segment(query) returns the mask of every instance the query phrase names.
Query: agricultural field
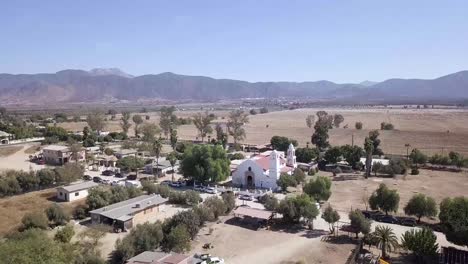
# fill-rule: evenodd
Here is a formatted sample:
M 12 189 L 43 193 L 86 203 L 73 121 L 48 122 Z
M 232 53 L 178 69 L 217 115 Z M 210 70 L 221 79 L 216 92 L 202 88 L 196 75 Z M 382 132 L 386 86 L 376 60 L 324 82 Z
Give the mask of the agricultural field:
M 286 136 L 297 140 L 301 146 L 305 146 L 310 140 L 313 130 L 307 127 L 305 120 L 308 114 L 314 115 L 317 111 L 324 110 L 331 114 L 341 113 L 345 119 L 340 127 L 348 126 L 348 128 L 337 128 L 330 130 L 330 144 L 335 145 L 354 144 L 361 145 L 370 130 L 379 129 L 382 122 L 392 123 L 396 129 L 389 131 L 380 131 L 383 151 L 389 154 L 407 154 L 405 144 L 410 144 L 412 148 L 418 148 L 427 154 L 442 153 L 446 154 L 450 151 L 456 151 L 468 156 L 468 111 L 460 109 L 368 109 L 332 108 L 334 109 L 304 109 L 279 111 L 249 116 L 250 121 L 245 127 L 247 137 L 244 142 L 250 144 L 263 144 L 268 143 L 271 137 L 275 135 Z M 195 140 L 197 133 L 194 125 L 183 125 L 178 128 L 178 134 L 180 139 Z M 81 131 L 86 124 L 85 122 L 69 122 L 58 124 L 71 131 Z M 119 114 L 114 121 L 108 121 L 106 128 L 111 131 L 120 131 Z M 226 123 L 228 111 L 213 111 L 218 117 L 214 122 Z M 159 113 L 143 113 L 151 118 L 144 122 L 159 122 Z M 179 111 L 175 113 L 179 117 L 191 117 L 195 111 Z M 359 121 L 363 123 L 363 130 L 356 130 L 354 124 Z M 133 133 L 133 127 L 129 130 Z

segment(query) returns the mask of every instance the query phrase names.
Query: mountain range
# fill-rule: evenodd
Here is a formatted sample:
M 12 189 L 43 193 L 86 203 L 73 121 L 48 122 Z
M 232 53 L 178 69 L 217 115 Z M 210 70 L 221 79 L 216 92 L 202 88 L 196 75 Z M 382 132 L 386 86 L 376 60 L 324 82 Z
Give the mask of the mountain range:
M 320 101 L 357 103 L 436 102 L 448 102 L 464 100 L 468 99 L 468 71 L 463 71 L 429 80 L 419 79 L 390 79 L 379 83 L 367 81 L 355 84 L 339 84 L 328 81 L 298 82 L 251 82 L 227 79 L 215 79 L 210 77 L 181 75 L 168 72 L 154 75 L 133 76 L 115 68 L 109 69 L 94 69 L 90 71 L 78 70 L 65 70 L 54 73 L 38 74 L 0 74 L 0 103 L 5 104 L 81 103 L 129 102 L 159 100 L 182 101 L 205 101 L 232 100 L 252 98 L 264 98 L 271 99 L 280 98 L 303 99 Z

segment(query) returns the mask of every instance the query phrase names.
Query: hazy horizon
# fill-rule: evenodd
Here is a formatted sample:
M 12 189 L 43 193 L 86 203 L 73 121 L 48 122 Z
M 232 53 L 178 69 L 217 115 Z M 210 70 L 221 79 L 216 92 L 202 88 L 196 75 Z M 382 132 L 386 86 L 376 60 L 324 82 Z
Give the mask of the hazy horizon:
M 353 2 L 330 1 L 324 2 L 297 1 L 293 2 L 249 1 L 234 2 L 216 1 L 193 2 L 189 1 L 139 1 L 137 5 L 129 2 L 109 1 L 82 1 L 69 3 L 53 1 L 16 1 L 3 4 L 0 19 L 2 41 L 0 47 L 3 57 L 0 72 L 16 74 L 21 73 L 51 73 L 66 69 L 119 68 L 132 75 L 139 75 L 172 72 L 180 74 L 250 81 L 306 81 L 327 80 L 337 83 L 359 83 L 366 80 L 379 82 L 391 78 L 432 79 L 452 73 L 468 69 L 468 37 L 463 33 L 468 22 L 468 2 L 458 1 L 394 1 L 386 3 L 368 0 Z

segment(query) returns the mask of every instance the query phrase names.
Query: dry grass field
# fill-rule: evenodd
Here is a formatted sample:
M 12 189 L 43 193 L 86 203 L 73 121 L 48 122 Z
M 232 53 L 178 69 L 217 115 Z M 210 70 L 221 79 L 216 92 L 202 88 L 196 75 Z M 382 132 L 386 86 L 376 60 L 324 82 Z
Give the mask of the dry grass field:
M 6 157 L 14 154 L 23 148 L 21 147 L 23 146 L 4 146 L 0 147 L 0 157 Z
M 452 150 L 468 155 L 468 111 L 452 109 L 340 109 L 303 109 L 272 112 L 265 114 L 250 116 L 250 121 L 245 127 L 247 135 L 245 143 L 254 144 L 263 144 L 269 142 L 270 138 L 275 135 L 287 136 L 298 140 L 303 147 L 310 139 L 313 130 L 306 126 L 305 119 L 307 115 L 314 114 L 320 110 L 325 110 L 331 114 L 339 113 L 343 115 L 345 120 L 341 126 L 348 125 L 347 129 L 341 128 L 330 130 L 330 143 L 336 145 L 351 144 L 353 135 L 355 144 L 362 145 L 365 137 L 371 129 L 380 129 L 380 122 L 391 122 L 395 127 L 394 131 L 380 131 L 383 151 L 387 153 L 394 154 L 406 154 L 405 144 L 409 143 L 413 147 L 418 148 L 429 154 L 438 153 L 447 153 Z M 185 125 L 178 128 L 179 138 L 192 140 L 196 139 L 197 131 L 193 125 Z M 61 123 L 60 126 L 73 131 L 81 131 L 86 124 L 86 122 L 72 123 Z M 113 131 L 120 131 L 119 120 L 108 121 L 106 129 Z M 214 111 L 218 117 L 217 122 L 225 122 L 228 111 Z M 193 111 L 180 111 L 176 113 L 179 117 L 189 117 L 193 115 Z M 147 122 L 159 122 L 159 117 L 157 113 L 146 113 L 151 117 Z M 358 120 L 364 124 L 363 130 L 357 130 L 353 127 Z
M 56 193 L 55 189 L 48 189 L 40 191 L 33 192 L 0 199 L 0 238 L 7 234 L 16 230 L 21 224 L 21 220 L 27 213 L 43 211 L 53 203 L 54 203 L 53 198 L 55 197 Z M 64 203 L 60 204 L 69 212 L 72 212 L 72 208 L 77 205 L 80 201 L 76 203 Z
M 434 198 L 438 204 L 446 197 L 468 196 L 468 174 L 466 171 L 461 173 L 447 172 L 424 170 L 420 170 L 420 175 L 408 175 L 405 177 L 400 175 L 395 178 L 378 178 L 372 177 L 366 180 L 362 177 L 355 180 L 333 180 L 332 189 L 332 194 L 329 200 L 333 207 L 343 212 L 349 212 L 351 208 L 356 208 L 365 209 L 365 205 L 362 198 L 370 196 L 372 192 L 378 188 L 379 184 L 384 183 L 391 189 L 397 189 L 400 196 L 400 201 L 398 214 L 404 215 L 403 208 L 413 195 L 417 193 L 422 193 L 430 196 Z M 319 175 L 325 175 L 326 173 L 320 172 Z

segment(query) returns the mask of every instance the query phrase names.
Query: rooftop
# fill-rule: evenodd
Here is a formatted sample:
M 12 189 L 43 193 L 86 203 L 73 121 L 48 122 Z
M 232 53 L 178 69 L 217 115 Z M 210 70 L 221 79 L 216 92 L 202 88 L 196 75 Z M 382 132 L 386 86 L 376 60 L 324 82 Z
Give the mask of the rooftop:
M 164 203 L 168 201 L 167 199 L 163 198 L 159 195 L 153 195 L 144 195 L 140 196 L 124 201 L 91 211 L 90 213 L 95 214 L 99 214 L 106 217 L 113 219 L 118 219 L 124 221 L 124 219 L 128 220 L 130 216 L 142 210 Z
M 44 146 L 43 150 L 60 151 L 68 151 L 68 147 L 63 145 L 50 145 L 45 147 Z
M 4 131 L 0 131 L 0 137 L 8 137 L 12 135 Z
M 174 253 L 155 252 L 151 251 L 146 251 L 136 256 L 135 256 L 127 261 L 127 264 L 177 264 L 189 258 L 190 257 L 185 255 Z
M 98 186 L 99 184 L 96 183 L 91 181 L 88 181 L 80 183 L 66 186 L 57 188 L 63 189 L 68 192 L 74 192 L 87 189 Z
M 271 211 L 260 209 L 242 206 L 240 206 L 234 210 L 234 214 L 237 215 L 246 216 L 254 218 L 269 220 L 273 213 L 272 211 Z

